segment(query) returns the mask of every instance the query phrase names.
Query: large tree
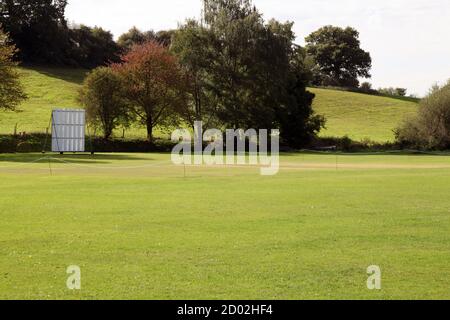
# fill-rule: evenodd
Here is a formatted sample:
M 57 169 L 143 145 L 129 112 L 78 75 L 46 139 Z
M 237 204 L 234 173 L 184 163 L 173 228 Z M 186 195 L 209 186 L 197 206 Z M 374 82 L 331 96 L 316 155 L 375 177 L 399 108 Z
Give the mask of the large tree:
M 0 22 L 20 51 L 20 59 L 26 62 L 51 63 L 68 63 L 67 59 L 71 47 L 68 30 L 64 16 L 65 8 L 67 4 L 67 0 L 2 0 L 0 3 Z
M 175 33 L 172 41 L 171 50 L 178 58 L 188 78 L 188 82 L 187 91 L 191 99 L 189 106 L 182 115 L 184 119 L 193 126 L 194 121 L 203 121 L 206 128 L 213 123 L 215 119 L 214 104 L 209 90 L 210 86 L 209 81 L 209 71 L 211 67 L 211 32 L 195 20 L 188 20 L 185 24 L 181 26 Z
M 344 29 L 339 27 L 331 26 L 325 26 L 310 34 L 306 39 L 306 48 L 309 55 L 311 55 L 316 63 L 316 76 L 321 85 L 330 85 L 348 87 L 357 87 L 359 84 L 358 77 L 371 78 L 370 72 L 372 61 L 369 53 L 361 49 L 358 31 L 350 27 Z
M 121 61 L 120 60 L 120 48 L 116 42 L 114 41 L 112 33 L 99 27 L 90 28 L 89 26 L 81 25 L 78 27 L 70 30 L 70 34 L 72 42 L 74 45 L 70 55 L 73 60 L 79 65 L 86 68 L 91 68 Z
M 4 109 L 13 110 L 24 100 L 26 99 L 26 95 L 20 82 L 18 73 L 16 69 L 17 63 L 13 61 L 14 54 L 17 52 L 15 47 L 9 43 L 8 37 L 2 30 L 0 24 L 0 108 Z
M 293 145 L 292 141 L 296 140 L 298 145 L 306 143 L 308 139 L 318 131 L 323 123 L 321 119 L 315 118 L 311 105 L 314 95 L 306 91 L 306 72 L 301 73 L 296 62 L 299 50 L 293 43 L 295 36 L 292 30 L 292 23 L 280 23 L 274 20 L 266 23 L 259 12 L 252 4 L 251 0 L 204 0 L 204 15 L 201 22 L 188 21 L 173 38 L 172 48 L 193 79 L 191 90 L 196 117 L 203 120 L 212 116 L 224 126 L 231 128 L 254 128 L 280 128 L 283 140 Z
M 178 118 L 177 114 L 186 107 L 185 90 L 185 78 L 175 56 L 172 55 L 165 46 L 154 41 L 151 41 L 140 45 L 136 45 L 126 54 L 122 57 L 123 63 L 113 65 L 113 68 L 121 74 L 124 80 L 125 95 L 130 102 L 131 110 L 134 114 L 147 128 L 147 133 L 149 142 L 153 142 L 153 129 L 158 125 L 162 126 L 176 122 Z

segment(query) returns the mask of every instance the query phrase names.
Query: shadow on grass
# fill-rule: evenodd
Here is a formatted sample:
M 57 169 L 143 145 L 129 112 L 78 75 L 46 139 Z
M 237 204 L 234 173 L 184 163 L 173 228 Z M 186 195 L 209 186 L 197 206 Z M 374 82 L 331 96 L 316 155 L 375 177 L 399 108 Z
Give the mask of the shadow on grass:
M 52 161 L 59 161 L 57 160 L 65 161 L 70 163 L 89 164 L 107 164 L 111 163 L 115 161 L 155 161 L 156 159 L 149 157 L 148 158 L 130 154 L 96 154 L 92 155 L 88 154 L 63 154 L 63 155 L 51 153 L 40 154 L 38 153 L 29 153 L 25 154 L 0 154 L 0 162 L 30 163 L 41 159 L 40 163 L 41 162 L 45 162 L 47 158 L 53 158 Z
M 302 150 L 298 151 L 289 153 L 281 153 L 280 156 L 288 156 L 311 155 L 321 155 L 336 156 L 334 155 L 343 156 L 434 156 L 441 157 L 450 156 L 450 152 L 431 152 L 410 150 L 398 151 L 363 151 L 357 152 L 359 151 L 351 152 L 339 151 L 333 152 L 335 151 L 328 151 Z
M 68 82 L 76 84 L 82 84 L 89 70 L 85 69 L 78 68 L 62 67 L 58 67 L 35 65 L 23 65 L 21 66 L 27 69 L 30 69 L 48 77 L 59 79 Z

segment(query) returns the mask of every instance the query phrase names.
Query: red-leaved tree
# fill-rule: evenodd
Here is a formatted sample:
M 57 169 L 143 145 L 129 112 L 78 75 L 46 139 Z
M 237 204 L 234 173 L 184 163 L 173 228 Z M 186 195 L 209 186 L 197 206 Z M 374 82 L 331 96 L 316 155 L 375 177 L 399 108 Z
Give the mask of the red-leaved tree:
M 142 44 L 134 46 L 129 52 L 122 57 L 122 63 L 111 66 L 122 75 L 124 82 L 126 96 L 130 103 L 131 110 L 137 117 L 147 128 L 148 141 L 153 143 L 153 129 L 157 126 L 164 126 L 175 124 L 179 118 L 178 114 L 182 113 L 186 106 L 187 101 L 185 92 L 186 82 L 185 77 L 176 59 L 165 46 L 153 41 Z

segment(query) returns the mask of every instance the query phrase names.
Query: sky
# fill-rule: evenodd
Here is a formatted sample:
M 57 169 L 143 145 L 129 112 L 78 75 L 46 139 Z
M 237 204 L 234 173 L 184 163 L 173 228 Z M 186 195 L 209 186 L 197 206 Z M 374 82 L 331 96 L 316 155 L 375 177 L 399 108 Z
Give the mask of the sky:
M 291 21 L 295 23 L 294 27 L 298 44 L 304 44 L 304 37 L 324 25 L 351 26 L 359 30 L 362 49 L 371 52 L 373 63 L 371 82 L 375 88 L 384 87 L 401 87 L 408 88 L 408 93 L 420 96 L 425 95 L 433 84 L 446 82 L 450 77 L 450 1 L 445 0 L 275 0 L 253 0 L 254 5 L 263 13 L 265 19 L 275 18 L 281 21 Z M 70 0 L 66 12 L 68 21 L 91 26 L 99 26 L 111 31 L 116 38 L 134 26 L 144 30 L 161 30 L 175 28 L 186 19 L 200 17 L 202 0 Z

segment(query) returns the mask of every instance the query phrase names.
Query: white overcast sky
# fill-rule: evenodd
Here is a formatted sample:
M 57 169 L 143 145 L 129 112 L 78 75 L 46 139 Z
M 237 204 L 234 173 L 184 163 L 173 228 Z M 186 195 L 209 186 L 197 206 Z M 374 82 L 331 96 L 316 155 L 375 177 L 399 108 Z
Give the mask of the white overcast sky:
M 330 24 L 344 27 L 349 26 L 355 27 L 359 32 L 363 48 L 371 53 L 373 61 L 372 82 L 375 88 L 388 86 L 407 87 L 410 93 L 424 95 L 435 82 L 443 83 L 450 78 L 450 0 L 273 0 L 253 0 L 266 19 L 275 18 L 282 21 L 293 21 L 298 43 L 303 45 L 305 36 L 324 25 Z M 95 26 L 100 26 L 113 32 L 116 37 L 134 26 L 144 30 L 160 30 L 174 28 L 187 18 L 199 17 L 202 4 L 202 0 L 70 0 L 66 13 L 68 21 Z

